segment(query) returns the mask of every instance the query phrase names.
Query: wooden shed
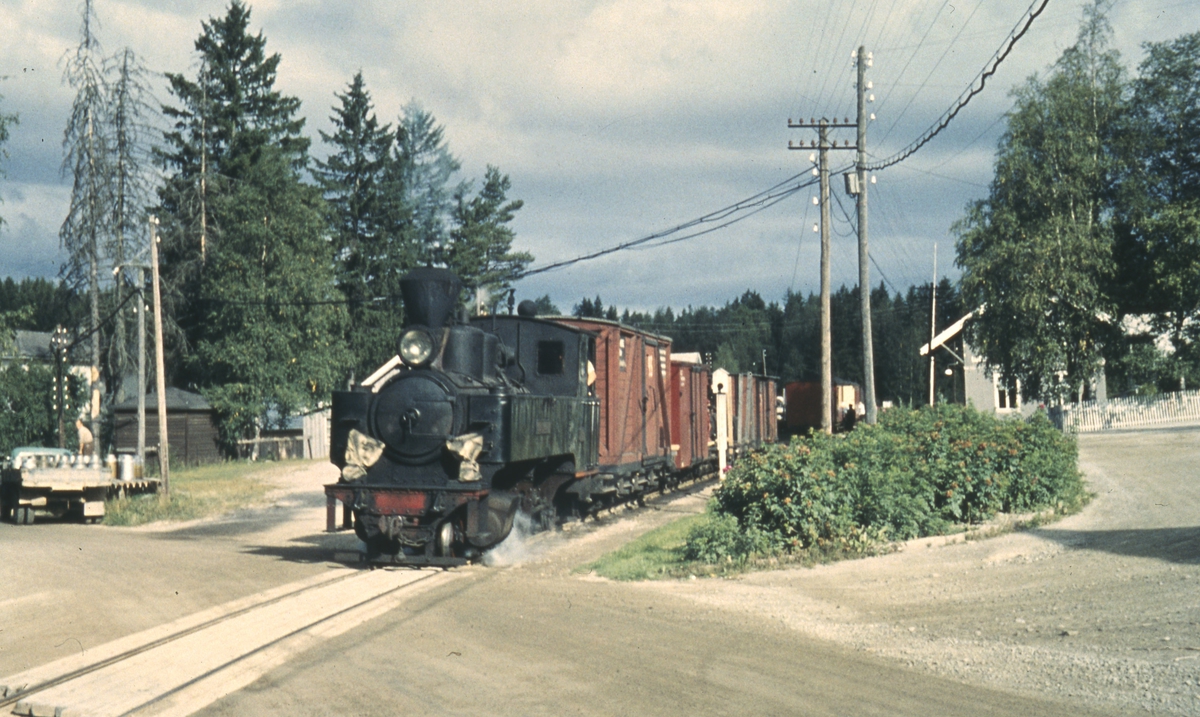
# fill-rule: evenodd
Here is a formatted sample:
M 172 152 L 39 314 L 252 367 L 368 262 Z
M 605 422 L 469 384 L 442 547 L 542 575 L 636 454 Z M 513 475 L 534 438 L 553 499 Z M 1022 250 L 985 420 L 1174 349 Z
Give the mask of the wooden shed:
M 173 463 L 179 461 L 188 464 L 219 462 L 225 458 L 219 443 L 214 410 L 202 395 L 171 387 L 165 390 L 170 457 Z M 115 450 L 119 453 L 131 453 L 137 451 L 137 396 L 114 406 L 115 428 L 114 436 Z M 148 455 L 154 455 L 159 441 L 158 432 L 157 393 L 149 393 L 146 397 L 146 443 Z

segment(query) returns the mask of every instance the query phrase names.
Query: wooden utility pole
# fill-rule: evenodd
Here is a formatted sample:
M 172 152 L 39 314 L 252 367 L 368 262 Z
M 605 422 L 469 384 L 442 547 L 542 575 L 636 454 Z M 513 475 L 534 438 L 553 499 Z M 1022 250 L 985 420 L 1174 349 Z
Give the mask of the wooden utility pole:
M 207 247 L 207 212 L 206 207 L 207 179 L 207 138 L 206 121 L 208 109 L 207 100 L 207 62 L 205 62 L 201 71 L 202 106 L 201 117 L 201 164 L 200 187 L 200 217 L 201 227 L 200 246 L 201 266 L 206 265 Z
M 143 268 L 139 266 L 136 271 L 138 302 L 138 363 L 137 390 L 138 394 L 137 409 L 137 465 L 139 471 L 144 471 L 146 439 L 146 327 L 145 316 L 146 304 L 144 290 L 145 277 Z M 154 235 L 152 231 L 151 240 L 153 241 Z
M 820 274 L 821 373 L 823 407 L 821 421 L 821 430 L 828 434 L 832 434 L 834 404 L 831 353 L 830 267 L 831 259 L 831 228 L 828 153 L 829 149 L 853 149 L 847 140 L 840 146 L 829 139 L 829 130 L 840 128 L 855 128 L 858 124 L 851 124 L 847 118 L 840 123 L 823 119 L 806 122 L 788 122 L 788 128 L 817 128 L 819 138 L 817 142 L 808 144 L 818 148 L 818 173 L 820 189 L 820 225 L 821 247 Z M 788 148 L 794 150 L 805 149 L 804 142 L 797 144 L 790 141 Z
M 937 282 L 937 245 L 935 242 L 933 254 L 933 278 L 931 298 L 931 318 L 929 378 L 929 405 L 933 406 L 935 402 L 935 384 L 936 380 L 935 357 L 935 353 L 933 349 L 933 341 L 936 336 L 936 304 Z
M 870 295 L 871 289 L 869 267 L 866 150 L 866 138 L 868 118 L 866 107 L 868 101 L 866 71 L 870 58 L 861 45 L 857 52 L 857 118 L 856 159 L 859 278 L 864 384 L 866 414 L 865 419 L 870 425 L 877 422 Z
M 822 119 L 819 126 L 819 143 L 820 231 L 821 248 L 820 257 L 820 311 L 821 345 L 822 408 L 821 428 L 824 433 L 831 434 L 833 429 L 833 385 L 831 354 L 831 303 L 830 294 L 831 272 L 831 228 L 828 155 L 829 144 L 828 137 L 828 123 Z
M 63 325 L 57 325 L 52 335 L 51 342 L 55 365 L 55 406 L 57 414 L 58 448 L 65 448 L 65 401 L 69 393 L 66 389 L 65 382 L 67 380 L 65 366 L 68 348 L 67 333 Z
M 157 230 L 158 220 L 153 215 L 150 219 L 150 245 L 155 332 L 157 406 L 159 431 L 158 442 L 158 454 L 163 494 L 169 497 L 169 446 L 165 391 L 165 369 L 161 304 L 161 295 L 157 244 L 158 240 Z

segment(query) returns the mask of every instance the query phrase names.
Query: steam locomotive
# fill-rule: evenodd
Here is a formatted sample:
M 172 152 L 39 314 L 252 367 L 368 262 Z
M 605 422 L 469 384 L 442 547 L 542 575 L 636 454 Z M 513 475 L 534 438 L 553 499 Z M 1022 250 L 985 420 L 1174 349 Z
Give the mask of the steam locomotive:
M 691 479 L 716 473 L 717 462 L 710 448 L 711 398 L 710 373 L 697 357 L 671 357 L 670 339 L 606 320 L 538 316 L 533 302 L 522 302 L 516 315 L 464 316 L 459 309 L 462 284 L 449 269 L 419 268 L 400 282 L 406 320 L 395 357 L 353 389 L 332 394 L 331 461 L 342 470 L 339 482 L 326 486 L 328 529 L 336 529 L 336 504 L 343 505 L 342 529 L 352 527 L 366 546 L 368 559 L 419 565 L 459 565 L 473 560 L 509 535 L 519 512 L 527 515 L 535 529 L 544 529 Z M 756 375 L 746 382 L 754 387 L 756 407 L 734 421 L 763 423 L 751 432 L 756 440 L 774 440 L 774 380 Z

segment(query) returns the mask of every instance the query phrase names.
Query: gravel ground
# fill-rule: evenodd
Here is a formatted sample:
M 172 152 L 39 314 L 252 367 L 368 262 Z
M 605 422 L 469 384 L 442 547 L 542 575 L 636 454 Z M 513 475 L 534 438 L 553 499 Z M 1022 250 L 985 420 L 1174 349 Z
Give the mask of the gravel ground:
M 779 626 L 897 661 L 909 667 L 968 683 L 1122 711 L 1200 715 L 1200 428 L 1088 435 L 1080 438 L 1081 466 L 1095 498 L 1082 512 L 1042 528 L 979 541 L 915 540 L 893 554 L 812 568 L 772 571 L 731 579 L 640 583 L 641 590 L 685 596 L 708 606 L 753 614 Z

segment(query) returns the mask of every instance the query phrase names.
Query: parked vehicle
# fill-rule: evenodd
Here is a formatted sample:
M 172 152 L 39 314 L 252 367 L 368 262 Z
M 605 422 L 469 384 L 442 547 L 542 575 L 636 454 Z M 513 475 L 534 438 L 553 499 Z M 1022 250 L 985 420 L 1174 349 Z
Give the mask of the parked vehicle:
M 0 473 L 0 519 L 13 521 L 19 525 L 33 524 L 36 515 L 61 517 L 70 515 L 88 522 L 96 522 L 103 518 L 106 498 L 113 481 L 110 468 L 90 455 L 73 455 L 70 450 L 55 448 L 21 447 L 13 449 Z

